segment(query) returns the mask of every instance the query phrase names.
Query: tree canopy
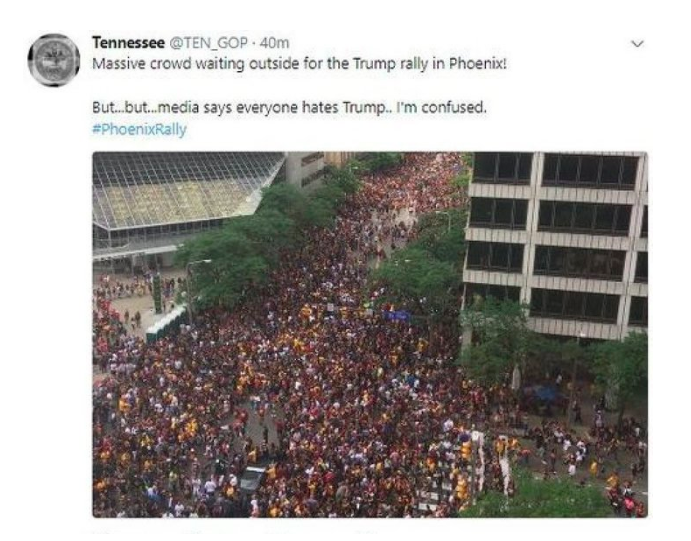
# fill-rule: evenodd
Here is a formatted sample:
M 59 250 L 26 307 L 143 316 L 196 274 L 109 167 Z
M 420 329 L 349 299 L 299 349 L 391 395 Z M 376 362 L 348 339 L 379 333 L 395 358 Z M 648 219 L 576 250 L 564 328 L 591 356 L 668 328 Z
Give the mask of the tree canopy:
M 256 287 L 266 283 L 270 273 L 279 264 L 281 255 L 286 250 L 296 249 L 304 241 L 306 232 L 315 227 L 333 227 L 338 208 L 349 194 L 354 193 L 358 187 L 358 179 L 348 167 L 340 170 L 329 169 L 324 184 L 309 194 L 289 184 L 277 184 L 264 189 L 261 203 L 255 214 L 230 218 L 221 228 L 201 234 L 180 246 L 176 254 L 176 263 L 183 268 L 191 262 L 210 261 L 204 264 L 196 264 L 190 268 L 193 283 L 191 289 L 198 307 L 217 305 L 231 307 Z
M 470 330 L 474 338 L 472 346 L 464 348 L 459 357 L 460 364 L 465 367 L 472 378 L 487 384 L 500 383 L 507 377 L 514 365 L 523 366 L 527 359 L 528 352 L 534 348 L 539 336 L 528 328 L 526 307 L 517 302 L 506 300 L 498 300 L 491 296 L 485 299 L 475 298 L 460 314 L 460 325 L 465 330 Z
M 592 486 L 579 486 L 571 479 L 536 479 L 533 473 L 523 468 L 514 468 L 514 473 L 516 491 L 513 497 L 507 498 L 503 493 L 493 492 L 482 495 L 475 505 L 459 513 L 459 517 L 468 518 L 592 518 L 612 516 L 611 508 L 602 489 Z
M 452 228 L 448 227 L 448 216 L 440 214 L 430 213 L 421 216 L 418 223 L 416 238 L 404 248 L 394 251 L 388 260 L 384 261 L 379 268 L 372 271 L 370 278 L 370 286 L 374 288 L 383 288 L 384 292 L 379 300 L 401 306 L 415 314 L 436 318 L 440 318 L 449 307 L 457 305 L 457 296 L 462 284 L 462 273 L 463 255 L 465 251 L 464 232 L 462 227 L 464 214 L 459 209 L 450 209 Z M 457 221 L 453 227 L 454 216 Z
M 599 383 L 616 395 L 620 413 L 620 420 L 626 406 L 634 397 L 647 395 L 648 375 L 648 337 L 646 332 L 635 332 L 630 334 L 622 341 L 609 341 L 591 346 L 592 364 L 592 369 Z

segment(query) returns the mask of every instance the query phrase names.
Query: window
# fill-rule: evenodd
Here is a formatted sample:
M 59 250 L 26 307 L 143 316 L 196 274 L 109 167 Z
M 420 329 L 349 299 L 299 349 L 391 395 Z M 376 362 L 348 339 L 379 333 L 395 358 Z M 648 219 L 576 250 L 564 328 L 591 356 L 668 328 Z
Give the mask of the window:
M 600 161 L 598 157 L 594 156 L 583 156 L 581 160 L 581 167 L 580 171 L 579 182 L 586 184 L 596 184 L 599 175 Z
M 483 152 L 474 154 L 474 180 L 478 181 L 487 179 L 492 181 L 496 176 L 496 153 L 488 153 Z
M 477 298 L 485 299 L 489 297 L 492 297 L 498 300 L 509 300 L 515 302 L 519 302 L 520 296 L 520 287 L 500 286 L 492 286 L 485 284 L 466 283 L 465 288 L 465 299 L 466 305 L 471 305 L 475 302 Z
M 626 257 L 626 253 L 622 251 L 610 251 L 610 259 L 609 276 L 615 277 L 619 280 L 623 277 L 623 273 L 625 262 Z
M 568 292 L 567 295 L 564 311 L 564 316 L 572 318 L 579 318 L 584 311 L 584 303 L 585 299 L 584 295 L 580 294 L 576 292 Z
M 486 269 L 489 265 L 490 243 L 482 242 L 470 242 L 468 248 L 468 252 L 467 267 L 473 269 Z
M 647 283 L 648 279 L 648 252 L 637 252 L 637 259 L 635 275 L 635 282 L 643 283 Z
M 501 225 L 511 225 L 512 219 L 513 200 L 503 199 L 496 199 L 495 202 L 494 223 Z
M 589 319 L 600 319 L 602 316 L 604 299 L 604 295 L 600 294 L 590 294 L 586 296 L 585 309 L 585 317 Z
M 567 229 L 571 228 L 574 206 L 574 204 L 569 202 L 558 202 L 555 204 L 554 219 L 554 227 Z
M 602 166 L 600 180 L 602 184 L 619 184 L 621 162 L 622 162 L 621 158 L 607 156 L 602 159 Z
M 644 212 L 642 221 L 641 232 L 641 237 L 646 238 L 648 237 L 648 206 L 644 206 Z
M 572 155 L 564 155 L 560 157 L 559 166 L 559 182 L 576 182 L 578 175 L 579 157 Z
M 638 166 L 639 158 L 635 157 L 563 154 L 546 154 L 543 173 L 543 184 L 548 185 L 560 184 L 569 185 L 580 185 L 592 188 L 601 188 L 631 190 L 634 188 Z
M 633 187 L 635 184 L 638 166 L 638 158 L 632 157 L 625 157 L 624 160 L 621 179 L 622 184 Z
M 612 231 L 615 217 L 615 207 L 612 205 L 601 205 L 597 207 L 595 216 L 595 230 L 603 232 L 607 232 Z
M 572 276 L 587 275 L 589 271 L 589 251 L 584 249 L 569 249 L 569 254 L 567 258 L 566 273 L 567 275 Z
M 561 274 L 565 272 L 566 262 L 567 249 L 563 248 L 553 247 L 550 251 L 550 272 L 558 274 Z
M 554 207 L 553 202 L 540 202 L 539 221 L 539 229 L 549 229 L 553 227 Z
M 521 272 L 522 268 L 524 246 L 520 244 L 496 243 L 477 242 L 471 241 L 468 247 L 468 257 L 467 268 L 475 270 L 481 270 L 511 272 Z
M 618 296 L 610 295 L 604 295 L 604 303 L 603 318 L 608 321 L 616 321 L 618 312 L 619 298 Z
M 511 246 L 509 264 L 509 270 L 515 272 L 522 272 L 523 264 L 523 260 L 524 246 L 515 244 Z
M 516 174 L 517 162 L 515 154 L 505 153 L 499 153 L 499 157 L 498 162 L 499 162 L 498 169 L 497 178 L 504 180 L 512 180 L 516 178 Z
M 509 267 L 509 245 L 504 243 L 497 243 L 492 245 L 490 261 L 490 266 L 493 268 L 497 268 L 501 269 Z
M 591 320 L 603 322 L 615 323 L 618 315 L 619 296 L 555 290 L 537 289 L 532 289 L 531 296 L 530 315 L 534 317 L 547 317 L 565 319 Z
M 528 203 L 524 200 L 514 200 L 514 223 L 524 229 L 527 222 L 527 207 Z
M 557 230 L 563 230 L 575 233 L 594 233 L 614 235 L 627 235 L 629 230 L 631 207 L 627 205 L 616 205 L 581 203 L 549 201 L 541 201 L 539 215 L 538 230 L 542 231 Z
M 532 172 L 532 153 L 495 153 L 482 152 L 475 153 L 474 160 L 473 182 L 520 183 L 528 183 Z
M 488 224 L 492 222 L 493 208 L 493 200 L 486 198 L 472 198 L 470 223 L 483 224 Z
M 574 228 L 582 230 L 590 230 L 593 228 L 593 224 L 595 213 L 595 205 L 575 205 L 574 222 Z
M 522 153 L 518 155 L 518 180 L 529 180 L 531 176 L 532 170 L 532 163 L 533 155 L 529 153 Z
M 648 301 L 647 297 L 632 297 L 631 302 L 629 318 L 629 325 L 648 326 Z
M 622 280 L 626 252 L 622 251 L 556 247 L 552 246 L 536 246 L 534 270 L 535 275 L 551 275 L 609 280 Z
M 628 234 L 630 221 L 631 211 L 631 206 L 619 206 L 616 210 L 615 231 L 624 233 Z
M 491 227 L 514 229 L 524 229 L 526 224 L 527 214 L 527 201 L 523 200 L 507 199 L 472 198 L 471 205 L 471 213 L 470 226 Z
M 531 293 L 531 316 L 534 313 L 542 313 L 544 310 L 544 289 L 533 289 Z
M 608 252 L 600 250 L 593 250 L 591 253 L 590 274 L 595 277 L 602 277 L 607 276 L 608 272 Z
M 563 314 L 564 309 L 565 291 L 551 290 L 546 298 L 545 307 L 545 312 L 550 315 L 554 315 L 559 316 Z
M 543 182 L 555 182 L 557 179 L 557 175 L 559 158 L 558 155 L 552 154 L 547 154 L 545 158 L 543 174 Z

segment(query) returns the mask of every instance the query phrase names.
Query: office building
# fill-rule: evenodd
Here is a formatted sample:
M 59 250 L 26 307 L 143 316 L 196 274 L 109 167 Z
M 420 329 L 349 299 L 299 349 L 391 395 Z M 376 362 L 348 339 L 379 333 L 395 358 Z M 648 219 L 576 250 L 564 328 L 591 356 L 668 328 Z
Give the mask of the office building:
M 607 153 L 535 152 L 483 152 L 474 154 L 473 175 L 469 190 L 471 202 L 466 238 L 468 246 L 464 268 L 464 306 L 479 295 L 520 301 L 529 307 L 529 327 L 538 332 L 559 337 L 579 337 L 590 340 L 620 340 L 630 332 L 646 328 L 648 316 L 648 171 L 647 154 L 638 152 Z

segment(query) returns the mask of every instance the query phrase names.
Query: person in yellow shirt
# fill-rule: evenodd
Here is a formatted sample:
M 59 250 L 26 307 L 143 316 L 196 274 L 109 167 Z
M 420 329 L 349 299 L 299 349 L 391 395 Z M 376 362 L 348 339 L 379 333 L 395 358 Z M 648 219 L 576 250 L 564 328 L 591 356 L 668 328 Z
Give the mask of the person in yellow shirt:
M 598 469 L 599 465 L 597 460 L 593 459 L 589 467 L 590 474 L 594 477 L 596 477 L 598 473 Z
M 606 484 L 608 489 L 617 488 L 618 488 L 619 484 L 619 477 L 617 473 L 615 472 L 607 479 Z

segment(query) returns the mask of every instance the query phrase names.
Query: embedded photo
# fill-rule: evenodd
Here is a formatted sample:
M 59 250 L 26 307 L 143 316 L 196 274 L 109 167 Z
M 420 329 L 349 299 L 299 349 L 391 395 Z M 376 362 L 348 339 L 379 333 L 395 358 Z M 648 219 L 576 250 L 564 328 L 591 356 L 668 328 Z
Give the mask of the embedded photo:
M 257 518 L 460 518 L 647 517 L 648 500 L 648 155 L 644 152 L 544 152 L 94 152 L 92 200 L 93 352 L 92 403 L 93 513 L 94 517 Z

